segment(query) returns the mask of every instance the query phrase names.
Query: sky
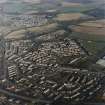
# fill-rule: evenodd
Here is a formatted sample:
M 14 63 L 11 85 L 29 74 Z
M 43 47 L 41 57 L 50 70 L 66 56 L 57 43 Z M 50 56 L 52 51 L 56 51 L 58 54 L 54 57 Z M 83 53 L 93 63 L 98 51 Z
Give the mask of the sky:
M 34 2 L 39 3 L 41 1 L 39 0 L 24 0 L 22 1 L 29 2 Z
M 19 1 L 25 1 L 25 2 L 40 2 L 40 0 L 19 0 Z M 8 1 L 16 1 L 16 0 L 0 0 L 0 3 L 4 3 Z M 18 1 L 18 0 L 17 0 Z
M 20 0 L 20 1 L 25 1 L 25 2 L 36 2 L 37 3 L 38 2 L 39 3 L 40 1 L 43 1 L 43 0 Z M 102 2 L 105 3 L 105 0 L 90 0 L 95 2 Z M 15 0 L 0 0 L 0 3 L 3 3 L 7 1 L 15 1 Z M 75 1 L 75 0 L 70 0 L 70 1 Z M 76 0 L 76 1 L 80 1 L 80 0 Z M 17 0 L 18 1 L 18 0 Z M 52 1 L 52 0 L 51 1 Z M 69 0 L 68 1 L 69 1 Z M 83 0 L 82 0 L 83 1 Z M 84 1 L 85 1 L 85 0 Z
M 0 0 L 0 3 L 3 3 L 7 1 L 8 0 Z

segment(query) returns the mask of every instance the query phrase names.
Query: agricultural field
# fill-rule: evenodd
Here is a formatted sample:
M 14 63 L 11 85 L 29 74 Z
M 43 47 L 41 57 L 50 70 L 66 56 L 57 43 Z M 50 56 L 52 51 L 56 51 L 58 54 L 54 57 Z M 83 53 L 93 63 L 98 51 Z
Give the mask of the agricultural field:
M 85 15 L 81 14 L 82 13 L 66 13 L 64 14 L 59 14 L 55 19 L 55 20 L 60 21 L 67 21 L 78 20 Z
M 48 24 L 44 26 L 38 27 L 33 27 L 24 29 L 20 29 L 9 33 L 5 38 L 8 39 L 19 39 L 25 37 L 25 34 L 28 32 L 30 32 L 38 34 L 47 33 L 55 30 L 58 29 L 58 24 L 56 23 L 52 23 L 54 24 Z
M 73 31 L 71 35 L 70 36 L 74 38 L 77 38 L 83 41 L 83 43 L 84 47 L 94 54 L 95 53 L 96 53 L 102 50 L 105 46 L 105 21 L 104 19 L 102 20 L 88 21 L 81 23 L 76 26 L 73 27 L 72 30 Z
M 65 7 L 79 7 L 83 5 L 80 3 L 72 3 L 66 2 L 62 2 L 62 6 Z
M 94 38 L 92 39 L 97 39 L 93 37 L 98 37 L 99 37 L 103 39 L 105 38 L 105 20 L 104 19 L 102 20 L 88 21 L 82 23 L 77 25 L 76 27 L 75 25 L 72 29 L 73 32 L 81 33 L 81 34 L 85 36 L 83 37 L 87 37 L 86 35 L 88 34 L 88 37 L 92 37 Z

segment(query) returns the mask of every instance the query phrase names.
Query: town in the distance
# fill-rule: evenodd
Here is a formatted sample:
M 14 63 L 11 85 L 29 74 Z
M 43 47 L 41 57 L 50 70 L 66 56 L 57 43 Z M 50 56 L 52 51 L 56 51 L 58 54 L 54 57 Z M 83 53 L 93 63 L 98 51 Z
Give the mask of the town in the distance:
M 105 0 L 0 0 L 0 105 L 105 105 Z

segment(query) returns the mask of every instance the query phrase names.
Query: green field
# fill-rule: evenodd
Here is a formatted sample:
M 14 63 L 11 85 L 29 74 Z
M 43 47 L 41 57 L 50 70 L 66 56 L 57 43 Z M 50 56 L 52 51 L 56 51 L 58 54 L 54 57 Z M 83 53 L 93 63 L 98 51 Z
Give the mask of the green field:
M 85 33 L 84 34 L 80 33 L 75 33 L 75 32 L 71 34 L 70 33 L 70 37 L 81 40 L 82 45 L 83 43 L 84 48 L 86 48 L 91 54 L 95 54 L 100 51 L 104 48 L 105 48 L 105 36 L 94 35 L 90 35 Z

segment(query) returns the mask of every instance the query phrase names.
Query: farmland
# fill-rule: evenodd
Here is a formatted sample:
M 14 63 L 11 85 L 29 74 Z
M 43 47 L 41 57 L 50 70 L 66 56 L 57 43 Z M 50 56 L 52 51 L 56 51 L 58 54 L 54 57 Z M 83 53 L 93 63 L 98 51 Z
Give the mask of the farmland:
M 60 21 L 68 21 L 77 20 L 84 16 L 83 14 L 79 13 L 67 13 L 63 14 L 60 14 L 56 17 L 58 18 L 55 18 L 55 20 Z
M 89 34 L 93 36 L 94 38 L 94 35 L 98 37 L 99 36 L 100 37 L 104 36 L 102 37 L 105 37 L 105 20 L 98 20 L 94 21 L 89 21 L 82 23 L 78 25 L 72 29 L 74 33 L 75 32 L 84 33 L 85 36 L 86 32 L 89 36 Z
M 44 26 L 38 27 L 32 27 L 24 29 L 14 31 L 8 34 L 5 38 L 8 39 L 19 39 L 25 36 L 25 33 L 28 31 L 39 34 L 51 32 L 50 31 L 56 30 L 58 28 L 58 24 L 54 23 L 53 24 L 49 24 Z

